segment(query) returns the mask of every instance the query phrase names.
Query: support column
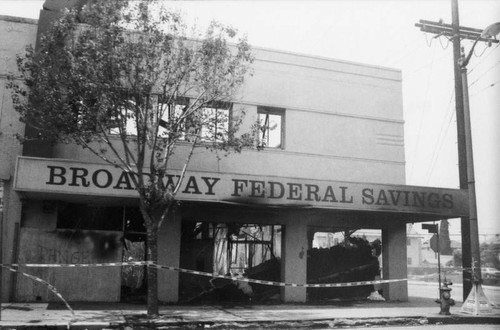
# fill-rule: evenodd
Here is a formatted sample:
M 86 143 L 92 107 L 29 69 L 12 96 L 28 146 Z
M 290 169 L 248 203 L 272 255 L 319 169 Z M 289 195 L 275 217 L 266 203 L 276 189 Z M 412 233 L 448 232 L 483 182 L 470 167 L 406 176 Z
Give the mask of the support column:
M 178 209 L 173 212 L 163 224 L 160 230 L 158 238 L 158 261 L 160 265 L 179 267 L 181 242 L 181 211 Z M 174 303 L 178 301 L 179 277 L 179 273 L 174 271 L 160 269 L 158 273 L 158 299 L 162 302 Z
M 383 274 L 383 279 L 402 279 L 407 278 L 407 255 L 406 232 L 406 223 L 396 223 L 382 230 L 382 252 Z M 389 300 L 408 301 L 408 288 L 406 280 L 400 282 L 388 283 L 383 285 L 383 297 Z
M 283 282 L 288 283 L 295 283 L 302 284 L 307 282 L 307 254 L 308 244 L 307 227 L 305 219 L 298 219 L 291 215 L 283 228 L 282 239 L 281 277 Z M 302 287 L 282 287 L 281 292 L 281 298 L 283 302 L 306 302 L 306 288 Z

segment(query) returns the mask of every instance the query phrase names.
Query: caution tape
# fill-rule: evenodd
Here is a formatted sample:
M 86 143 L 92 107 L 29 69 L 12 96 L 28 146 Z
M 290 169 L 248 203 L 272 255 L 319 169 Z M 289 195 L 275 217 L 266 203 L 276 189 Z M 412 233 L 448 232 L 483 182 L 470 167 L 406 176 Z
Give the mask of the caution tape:
M 366 285 L 388 283 L 396 282 L 407 281 L 407 279 L 391 279 L 385 280 L 363 281 L 351 282 L 320 284 L 300 284 L 279 282 L 273 281 L 259 280 L 241 277 L 237 277 L 228 275 L 223 275 L 212 273 L 197 271 L 176 267 L 159 265 L 153 264 L 152 267 L 174 271 L 197 275 L 218 278 L 226 279 L 234 281 L 238 281 L 252 283 L 275 286 L 286 287 L 303 287 L 316 288 L 339 287 L 362 286 Z
M 29 263 L 25 264 L 18 264 L 2 265 L 4 266 L 19 267 L 42 268 L 66 268 L 89 267 L 103 267 L 126 266 L 140 266 L 151 265 L 155 264 L 151 261 L 137 261 L 135 262 L 126 262 L 104 263 L 100 263 L 78 264 L 33 264 Z
M 384 280 L 362 281 L 335 283 L 305 284 L 289 283 L 254 279 L 237 276 L 227 275 L 198 271 L 176 267 L 155 264 L 151 261 L 137 261 L 135 262 L 126 262 L 104 263 L 80 264 L 19 264 L 3 265 L 3 267 L 11 266 L 14 267 L 42 268 L 66 268 L 89 267 L 104 267 L 127 266 L 146 266 L 184 273 L 228 280 L 283 287 L 294 287 L 317 288 L 340 287 L 345 287 L 360 286 L 398 282 L 407 281 L 407 279 L 390 279 Z
M 155 264 L 151 261 L 138 261 L 136 262 L 102 263 L 84 264 L 12 264 L 8 265 L 4 264 L 0 266 L 13 272 L 21 274 L 26 277 L 45 286 L 61 300 L 62 300 L 72 315 L 74 320 L 76 316 L 74 311 L 69 304 L 53 285 L 38 277 L 24 272 L 18 269 L 12 268 L 13 267 L 42 268 L 66 268 L 89 267 L 103 267 L 126 266 L 146 266 L 173 271 L 215 278 L 227 279 L 233 281 L 237 281 L 283 287 L 328 288 L 329 287 L 346 287 L 359 286 L 406 281 L 408 279 L 394 279 L 386 280 L 364 281 L 338 283 L 320 284 L 303 284 L 287 283 L 252 279 L 239 276 L 221 275 L 220 274 L 197 271 L 176 267 Z
M 44 285 L 60 299 L 63 301 L 66 306 L 70 311 L 74 319 L 75 313 L 68 303 L 52 284 L 51 284 L 44 280 L 40 278 L 35 276 L 4 265 L 0 265 L 2 267 L 12 272 L 19 273 L 28 278 L 36 282 L 40 283 Z

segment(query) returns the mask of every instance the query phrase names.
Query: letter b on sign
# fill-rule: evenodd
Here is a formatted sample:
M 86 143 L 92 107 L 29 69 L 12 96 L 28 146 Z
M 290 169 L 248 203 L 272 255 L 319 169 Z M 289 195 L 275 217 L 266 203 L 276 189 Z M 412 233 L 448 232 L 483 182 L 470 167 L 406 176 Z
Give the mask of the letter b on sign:
M 46 166 L 50 169 L 49 176 L 49 181 L 46 182 L 46 184 L 55 185 L 63 185 L 67 182 L 65 176 L 66 170 L 64 167 L 56 166 Z

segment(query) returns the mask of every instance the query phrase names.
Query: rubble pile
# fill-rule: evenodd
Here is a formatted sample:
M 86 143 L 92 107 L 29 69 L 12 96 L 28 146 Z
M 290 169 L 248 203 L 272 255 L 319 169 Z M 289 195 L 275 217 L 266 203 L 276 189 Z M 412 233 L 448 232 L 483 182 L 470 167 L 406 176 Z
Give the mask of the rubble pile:
M 358 238 L 349 238 L 349 244 L 337 245 L 327 249 L 313 249 L 308 252 L 308 258 L 307 273 L 308 283 L 316 284 L 325 283 L 336 283 L 360 281 L 369 281 L 374 280 L 376 276 L 380 274 L 378 258 L 372 254 L 372 247 L 366 239 Z M 360 298 L 366 298 L 373 290 L 373 285 L 362 286 L 329 288 L 308 288 L 308 301 L 341 298 L 339 299 Z

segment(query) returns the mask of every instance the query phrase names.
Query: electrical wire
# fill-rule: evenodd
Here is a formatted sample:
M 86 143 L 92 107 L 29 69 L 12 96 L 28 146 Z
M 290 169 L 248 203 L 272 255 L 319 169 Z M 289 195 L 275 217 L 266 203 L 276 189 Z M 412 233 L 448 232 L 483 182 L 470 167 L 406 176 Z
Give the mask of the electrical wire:
M 495 86 L 500 82 L 500 80 L 498 80 L 494 82 L 484 87 L 484 88 L 473 93 L 470 93 L 470 97 L 477 95 L 485 91 L 486 90 Z
M 439 56 L 436 60 L 432 60 L 417 68 L 404 74 L 403 79 L 407 79 L 416 73 L 420 71 L 429 67 L 429 66 L 434 64 L 434 62 L 438 62 L 442 60 L 447 58 L 449 56 L 445 53 L 442 54 L 444 55 Z
M 449 102 L 448 103 L 447 110 L 443 119 L 442 124 L 440 130 L 440 134 L 439 136 L 431 157 L 431 163 L 426 174 L 426 183 L 428 184 L 433 173 L 438 160 L 441 153 L 442 147 L 443 149 L 445 139 L 448 133 L 449 128 L 450 128 L 454 118 L 455 118 L 455 112 L 453 111 L 453 107 L 451 107 L 453 99 L 455 92 L 454 87 L 451 93 Z
M 433 71 L 434 63 L 436 51 L 436 47 L 434 47 L 433 50 L 431 67 L 427 78 L 426 90 L 424 95 L 424 107 L 421 113 L 421 115 L 417 132 L 417 139 L 416 144 L 414 150 L 414 155 L 417 155 L 418 153 L 421 137 L 422 128 L 426 110 L 428 106 L 428 97 L 431 79 L 431 78 Z M 410 169 L 409 174 L 410 183 L 413 176 L 415 164 L 416 163 L 415 158 Z
M 395 66 L 399 63 L 400 63 L 405 59 L 411 55 L 414 55 L 417 50 L 421 49 L 421 48 L 420 44 L 416 43 L 412 43 L 413 47 L 409 48 L 405 47 L 406 51 L 406 52 L 402 54 L 400 53 L 393 53 L 394 56 L 388 58 L 387 63 L 390 63 L 386 66 L 392 67 Z
M 472 82 L 470 83 L 468 87 L 470 88 L 476 83 L 483 77 L 490 72 L 493 68 L 499 64 L 500 64 L 500 61 L 497 61 L 495 64 L 486 70 L 478 77 Z
M 473 55 L 476 57 L 481 57 L 489 47 L 483 47 L 483 51 L 479 54 L 476 54 L 476 49 L 473 50 Z
M 450 41 L 447 37 L 446 39 L 447 41 L 446 45 L 443 45 L 442 39 L 440 36 L 438 39 L 443 50 L 445 50 L 449 47 L 450 43 Z
M 427 46 L 430 48 L 432 45 L 432 40 L 435 38 L 431 38 L 429 43 L 429 38 L 427 33 L 425 31 L 424 34 Z
M 470 74 L 483 62 L 492 54 L 498 49 L 499 49 L 500 43 L 498 44 L 497 44 L 495 48 L 485 56 L 480 58 L 482 59 L 478 61 L 472 68 L 468 70 L 468 74 Z

